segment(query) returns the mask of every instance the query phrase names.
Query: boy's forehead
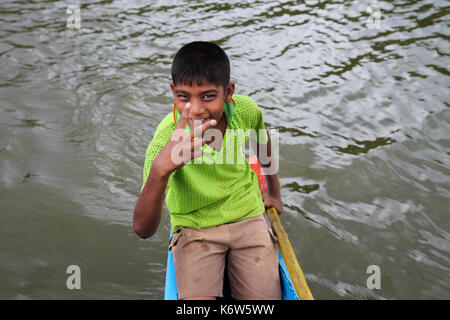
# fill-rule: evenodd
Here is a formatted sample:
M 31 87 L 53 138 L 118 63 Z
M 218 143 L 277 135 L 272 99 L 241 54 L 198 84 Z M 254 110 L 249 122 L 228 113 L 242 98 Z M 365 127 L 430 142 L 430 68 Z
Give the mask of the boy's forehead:
M 199 93 L 211 91 L 216 91 L 220 92 L 221 87 L 222 86 L 213 84 L 205 80 L 201 81 L 200 83 L 194 80 L 190 83 L 177 83 L 174 85 L 176 93 L 178 91 L 193 93 Z

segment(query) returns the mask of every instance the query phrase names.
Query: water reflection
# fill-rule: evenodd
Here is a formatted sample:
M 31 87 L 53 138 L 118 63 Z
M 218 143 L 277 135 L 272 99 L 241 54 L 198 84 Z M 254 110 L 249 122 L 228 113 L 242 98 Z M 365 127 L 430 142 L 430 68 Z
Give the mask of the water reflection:
M 166 210 L 159 233 L 149 241 L 139 241 L 131 229 L 131 214 L 140 186 L 145 149 L 160 120 L 169 112 L 172 99 L 169 87 L 171 61 L 176 50 L 184 43 L 195 39 L 212 40 L 224 47 L 232 61 L 232 78 L 239 93 L 250 95 L 261 105 L 267 127 L 280 129 L 280 174 L 285 211 L 282 218 L 316 298 L 374 299 L 397 298 L 448 298 L 450 235 L 447 212 L 449 206 L 450 120 L 448 93 L 449 60 L 448 7 L 446 1 L 376 1 L 381 13 L 380 29 L 367 27 L 372 1 L 240 1 L 218 2 L 115 0 L 81 2 L 81 29 L 66 29 L 68 1 L 11 1 L 0 3 L 0 209 L 0 230 L 7 240 L 0 243 L 2 277 L 0 296 L 6 298 L 162 298 L 169 220 Z M 65 266 L 78 262 L 87 276 L 82 291 L 65 291 Z M 366 267 L 379 264 L 383 276 L 381 290 L 366 289 Z

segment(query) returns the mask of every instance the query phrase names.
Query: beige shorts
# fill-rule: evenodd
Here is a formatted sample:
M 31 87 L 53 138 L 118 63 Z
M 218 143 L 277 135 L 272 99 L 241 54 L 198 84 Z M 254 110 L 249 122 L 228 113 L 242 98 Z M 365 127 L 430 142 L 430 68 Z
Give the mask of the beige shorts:
M 265 214 L 255 217 L 249 218 L 239 222 L 201 229 L 186 227 L 174 233 L 169 245 L 169 249 L 173 253 L 179 299 L 194 297 L 203 297 L 210 296 L 223 297 L 223 290 L 225 263 L 227 261 L 228 278 L 232 298 L 241 300 L 261 299 L 281 300 L 281 291 L 278 264 L 278 250 L 277 239 L 272 230 Z

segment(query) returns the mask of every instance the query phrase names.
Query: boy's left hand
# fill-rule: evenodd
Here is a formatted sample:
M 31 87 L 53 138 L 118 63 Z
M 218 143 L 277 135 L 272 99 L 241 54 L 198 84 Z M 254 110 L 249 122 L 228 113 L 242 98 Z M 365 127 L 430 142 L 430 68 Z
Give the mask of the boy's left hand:
M 279 215 L 283 212 L 281 197 L 280 195 L 272 195 L 269 193 L 267 193 L 264 198 L 264 204 L 266 209 L 271 207 L 275 207 Z

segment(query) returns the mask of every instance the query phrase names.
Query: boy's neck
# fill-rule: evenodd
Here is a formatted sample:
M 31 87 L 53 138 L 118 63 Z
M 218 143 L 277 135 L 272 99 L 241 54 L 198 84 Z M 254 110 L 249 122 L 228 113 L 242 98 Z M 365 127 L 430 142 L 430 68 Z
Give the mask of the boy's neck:
M 216 127 L 224 134 L 225 131 L 227 127 L 228 123 L 227 118 L 225 114 L 226 113 L 223 113 Z

